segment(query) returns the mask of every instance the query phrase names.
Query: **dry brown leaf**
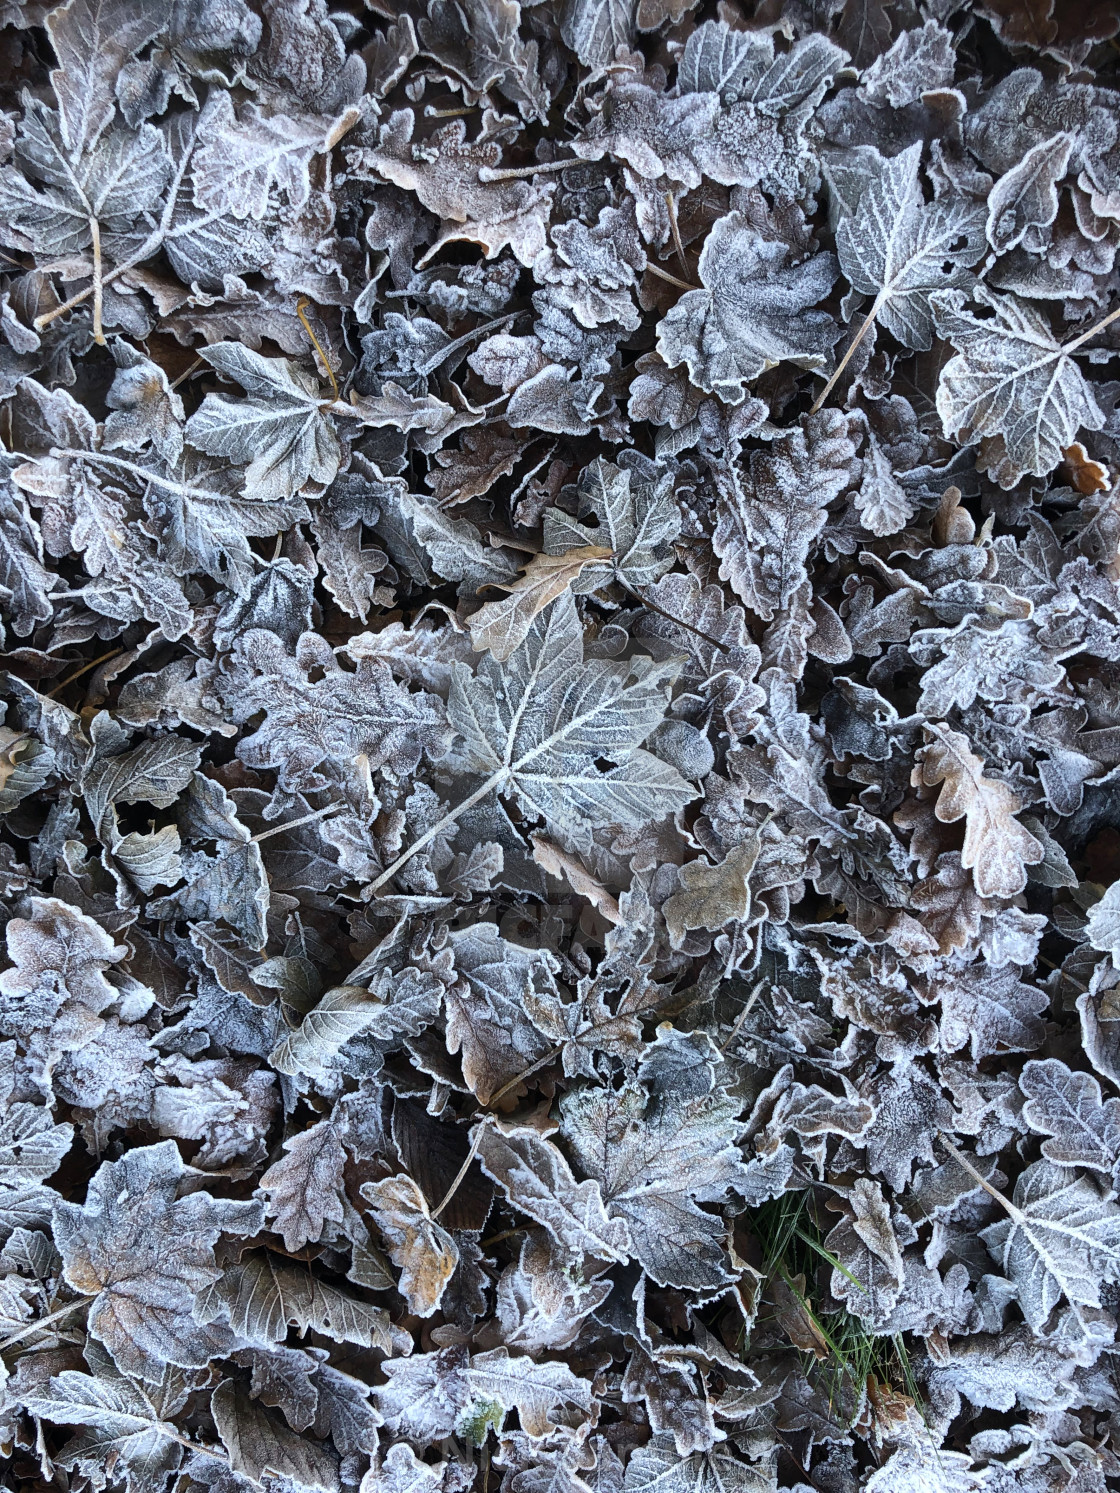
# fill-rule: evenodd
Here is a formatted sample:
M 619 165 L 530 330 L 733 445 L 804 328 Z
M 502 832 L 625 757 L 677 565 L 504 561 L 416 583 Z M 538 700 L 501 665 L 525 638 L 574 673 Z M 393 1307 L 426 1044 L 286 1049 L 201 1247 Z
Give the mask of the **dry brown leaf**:
M 1081 442 L 1075 442 L 1063 451 L 1062 471 L 1077 491 L 1086 496 L 1107 490 L 1111 485 L 1111 476 L 1107 466 L 1091 457 Z
M 586 566 L 611 558 L 612 550 L 602 546 L 582 546 L 559 555 L 535 554 L 520 579 L 512 585 L 496 587 L 510 593 L 504 599 L 484 604 L 468 621 L 473 647 L 476 652 L 490 651 L 495 659 L 504 663 L 524 640 L 535 617 L 551 602 L 564 593 Z
M 680 870 L 682 890 L 666 900 L 664 914 L 672 946 L 679 949 L 682 945 L 687 931 L 701 929 L 714 932 L 731 922 L 744 920 L 749 912 L 751 899 L 749 878 L 759 855 L 759 838 L 755 835 L 729 853 L 722 862 L 714 866 L 702 861 L 687 862 Z
M 3 788 L 18 765 L 19 756 L 33 740 L 29 733 L 15 731 L 5 726 L 0 726 L 0 790 Z
M 550 875 L 560 880 L 566 880 L 576 894 L 587 898 L 600 913 L 616 926 L 622 920 L 618 902 L 586 869 L 580 860 L 564 851 L 553 841 L 542 835 L 533 835 L 533 859 Z
M 421 1317 L 429 1317 L 437 1310 L 445 1289 L 458 1264 L 459 1251 L 452 1237 L 431 1217 L 428 1202 L 413 1179 L 405 1173 L 378 1182 L 364 1184 L 362 1194 L 372 1203 L 372 1214 L 383 1237 L 391 1260 L 401 1271 L 399 1289 L 408 1301 L 410 1309 Z

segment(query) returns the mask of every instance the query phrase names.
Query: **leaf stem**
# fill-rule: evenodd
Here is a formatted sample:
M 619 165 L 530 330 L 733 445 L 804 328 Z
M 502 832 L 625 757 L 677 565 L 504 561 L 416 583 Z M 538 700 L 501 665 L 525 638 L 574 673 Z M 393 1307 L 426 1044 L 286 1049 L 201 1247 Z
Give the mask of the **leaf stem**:
M 368 886 L 370 895 L 389 880 L 416 854 L 439 835 L 445 828 L 456 822 L 458 818 L 506 780 L 509 770 L 503 767 L 489 778 L 470 796 L 443 817 L 417 840 Z
M 0 1351 L 6 1350 L 10 1346 L 26 1338 L 42 1328 L 68 1315 L 75 1310 L 88 1305 L 90 1298 L 83 1297 L 69 1303 L 63 1307 L 46 1316 L 35 1320 L 0 1342 Z
M 52 698 L 64 688 L 101 663 L 123 652 L 122 648 L 113 648 L 87 663 L 61 681 L 46 693 L 45 698 Z
M 469 1169 L 477 1154 L 486 1126 L 486 1121 L 479 1125 L 468 1154 L 457 1174 L 438 1206 L 430 1215 L 432 1221 L 437 1220 L 453 1198 L 468 1173 Z
M 674 624 L 700 637 L 721 651 L 726 653 L 730 651 L 726 645 L 704 631 L 662 609 L 645 594 L 633 586 L 620 575 L 618 579 L 624 590 L 651 610 Z
M 204 359 L 200 357 L 196 357 L 186 370 L 177 377 L 168 387 L 173 391 L 190 378 L 192 374 L 204 365 Z
M 1000 1204 L 1012 1219 L 1018 1221 L 1023 1220 L 1023 1214 L 1006 1196 L 985 1179 L 978 1170 L 959 1149 L 944 1133 L 940 1132 L 938 1137 L 942 1144 L 960 1165 L 984 1191 Z
M 283 822 L 252 836 L 248 843 L 258 843 L 291 828 L 298 827 L 313 821 L 321 819 L 335 812 L 342 812 L 341 806 L 332 804 L 290 821 Z
M 810 409 L 810 414 L 816 414 L 837 382 L 876 318 L 885 300 L 885 295 L 880 293 L 848 347 L 843 357 Z
M 128 460 L 100 452 L 71 448 L 52 448 L 51 455 L 97 462 L 123 470 L 166 490 L 189 498 L 212 497 L 228 503 L 231 496 L 205 488 L 197 488 L 165 478 L 150 469 Z
M 195 1442 L 171 1430 L 164 1422 L 159 1422 L 159 1431 L 161 1435 L 191 1450 L 228 1463 L 229 1459 L 228 1454 L 224 1449 L 202 1443 Z
M 1120 307 L 1118 307 L 1087 331 L 1062 348 L 1062 352 L 1068 355 L 1078 349 L 1087 341 L 1106 328 L 1120 317 Z
M 307 318 L 305 308 L 312 303 L 306 295 L 299 297 L 296 306 L 296 314 L 320 358 L 325 369 L 332 388 L 334 401 L 338 402 L 340 398 L 339 386 L 329 360 Z
M 581 163 L 578 157 L 563 160 L 536 164 L 520 168 L 494 168 L 483 166 L 479 168 L 478 177 L 479 181 L 484 184 L 523 179 L 528 179 L 536 175 L 556 172 Z
M 106 341 L 102 328 L 103 299 L 102 258 L 101 249 L 100 228 L 96 216 L 91 216 L 89 220 L 93 255 L 93 278 L 92 282 L 93 304 L 93 336 L 96 343 L 101 346 L 106 346 Z
M 695 290 L 699 288 L 693 284 L 680 279 L 648 259 L 645 267 L 648 272 L 665 281 L 686 291 Z
M 562 1053 L 563 1044 L 554 1047 L 540 1058 L 525 1068 L 492 1094 L 487 1102 L 487 1108 L 493 1105 L 519 1084 L 552 1061 Z
M 680 232 L 675 202 L 672 191 L 664 193 L 668 212 L 671 235 L 676 255 L 683 272 L 686 276 L 690 273 Z

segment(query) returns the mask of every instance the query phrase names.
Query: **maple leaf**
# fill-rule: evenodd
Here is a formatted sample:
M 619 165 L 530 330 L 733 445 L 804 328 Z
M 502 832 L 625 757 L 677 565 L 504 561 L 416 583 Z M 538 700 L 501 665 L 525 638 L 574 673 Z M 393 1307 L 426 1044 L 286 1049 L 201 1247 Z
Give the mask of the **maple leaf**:
M 665 1284 L 708 1289 L 727 1279 L 723 1220 L 698 1205 L 722 1200 L 734 1186 L 751 1190 L 752 1177 L 737 1151 L 739 1104 L 716 1081 L 715 1051 L 704 1041 L 692 1045 L 665 1026 L 639 1067 L 637 1078 L 618 1090 L 591 1085 L 573 1089 L 563 1101 L 561 1131 L 581 1171 L 599 1183 L 609 1216 L 624 1220 L 630 1232 L 633 1252 L 653 1279 Z
M 173 1402 L 165 1407 L 158 1404 L 161 1397 L 154 1385 L 141 1385 L 123 1375 L 113 1373 L 109 1363 L 95 1376 L 69 1369 L 49 1379 L 38 1391 L 27 1394 L 21 1403 L 34 1415 L 51 1422 L 81 1426 L 89 1429 L 63 1449 L 58 1459 L 63 1467 L 90 1465 L 99 1471 L 109 1467 L 124 1472 L 133 1486 L 140 1485 L 145 1478 L 161 1482 L 178 1468 L 181 1458 L 180 1434 L 166 1415 L 177 1408 Z
M 773 1486 L 772 1474 L 766 1465 L 755 1466 L 719 1446 L 681 1458 L 673 1445 L 672 1436 L 661 1435 L 633 1451 L 627 1466 L 624 1487 L 625 1493 L 715 1493 L 763 1493 Z
M 578 486 L 580 520 L 594 516 L 595 526 L 577 521 L 562 509 L 550 508 L 544 514 L 544 548 L 549 555 L 558 555 L 608 541 L 607 553 L 598 557 L 603 563 L 589 564 L 572 586 L 576 593 L 598 590 L 613 575 L 629 588 L 646 586 L 661 575 L 670 563 L 668 547 L 680 532 L 680 515 L 668 473 L 645 472 L 641 467 L 622 468 L 600 458 L 582 471 Z
M 311 191 L 310 168 L 314 156 L 330 150 L 358 120 L 357 110 L 347 109 L 335 118 L 295 112 L 272 111 L 253 102 L 245 103 L 238 119 L 230 94 L 219 90 L 211 96 L 197 126 L 197 143 L 193 158 L 194 192 L 197 205 L 214 213 L 229 213 L 236 219 L 263 219 L 268 211 L 271 191 L 278 187 L 295 207 L 306 202 Z
M 221 1276 L 212 1248 L 222 1232 L 250 1235 L 259 1229 L 262 1217 L 260 1204 L 219 1200 L 202 1190 L 175 1197 L 185 1169 L 173 1141 L 131 1150 L 119 1161 L 103 1164 L 90 1182 L 84 1204 L 55 1201 L 54 1233 L 62 1258 L 65 1278 L 72 1288 L 93 1298 L 88 1319 L 90 1333 L 106 1346 L 120 1370 L 156 1380 L 167 1362 L 187 1367 L 204 1365 L 230 1348 L 229 1332 L 199 1323 L 191 1314 L 196 1294 Z
M 959 290 L 936 293 L 931 299 L 937 334 L 951 341 L 958 352 L 942 369 L 937 395 L 937 408 L 947 436 L 973 443 L 983 438 L 998 441 L 1008 460 L 994 472 L 1002 487 L 1012 487 L 1024 472 L 1044 476 L 1053 470 L 1082 427 L 1097 431 L 1105 420 L 1090 388 L 1066 347 L 1055 339 L 1048 322 L 1033 308 L 1009 296 L 997 296 L 978 286 L 973 298 L 995 316 L 984 321 L 965 311 L 966 296 Z
M 494 791 L 511 791 L 527 814 L 544 819 L 576 848 L 589 845 L 592 828 L 607 823 L 638 826 L 666 815 L 695 797 L 694 791 L 675 769 L 639 747 L 664 715 L 667 688 L 677 670 L 640 657 L 623 666 L 582 658 L 582 633 L 572 597 L 566 593 L 534 622 L 524 642 L 511 656 L 505 668 L 485 657 L 474 675 L 463 663 L 454 663 L 447 718 L 463 738 L 450 759 L 462 771 L 483 776 L 484 782 L 460 805 L 424 834 L 374 885 L 382 884 L 408 859 L 469 808 Z M 605 758 L 615 764 L 605 772 L 596 763 Z
M 206 359 L 223 375 L 237 380 L 251 397 L 244 400 L 208 393 L 199 409 L 185 425 L 186 439 L 201 451 L 245 467 L 245 496 L 257 499 L 287 499 L 310 483 L 321 492 L 333 479 L 339 467 L 340 447 L 333 425 L 325 415 L 317 382 L 287 359 L 268 359 L 237 343 L 217 343 L 206 350 Z
M 1023 1313 L 1036 1333 L 1040 1333 L 1057 1303 L 1065 1296 L 1076 1314 L 1079 1307 L 1099 1307 L 1101 1282 L 1116 1279 L 1120 1271 L 1120 1211 L 1087 1176 L 1074 1176 L 1047 1160 L 1031 1164 L 1017 1180 L 1011 1204 L 1004 1204 L 1008 1217 L 980 1231 L 991 1253 L 1014 1283 Z
M 842 189 L 837 193 L 844 216 L 836 231 L 837 252 L 844 275 L 855 290 L 876 297 L 867 320 L 875 319 L 908 348 L 928 349 L 933 335 L 930 293 L 974 283 L 968 267 L 978 262 L 985 253 L 983 208 L 959 198 L 925 204 L 918 175 L 923 143 L 918 142 L 892 157 L 884 157 L 876 150 L 861 158 L 858 176 L 858 195 Z
M 657 351 L 670 368 L 686 363 L 692 383 L 731 404 L 740 403 L 746 396 L 745 384 L 785 359 L 811 369 L 822 366 L 839 332 L 830 314 L 810 309 L 827 296 L 837 276 L 837 262 L 832 254 L 818 254 L 793 265 L 788 245 L 764 238 L 741 214 L 733 213 L 717 221 L 700 257 L 699 272 L 704 289 L 686 292 L 659 325 Z

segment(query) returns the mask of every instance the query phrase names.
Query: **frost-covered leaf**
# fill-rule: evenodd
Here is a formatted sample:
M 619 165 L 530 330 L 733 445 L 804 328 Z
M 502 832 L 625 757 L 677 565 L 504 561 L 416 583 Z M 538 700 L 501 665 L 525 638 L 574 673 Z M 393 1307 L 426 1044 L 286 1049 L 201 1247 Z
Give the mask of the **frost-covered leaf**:
M 229 1455 L 230 1468 L 259 1488 L 267 1477 L 283 1478 L 296 1488 L 313 1493 L 337 1493 L 340 1487 L 337 1462 L 332 1452 L 323 1444 L 296 1434 L 278 1416 L 250 1397 L 243 1387 L 227 1379 L 214 1392 L 211 1398 L 211 1411 L 221 1439 Z
M 625 1260 L 629 1253 L 629 1235 L 623 1219 L 608 1219 L 598 1185 L 594 1180 L 576 1181 L 562 1152 L 550 1139 L 531 1128 L 516 1129 L 506 1126 L 491 1126 L 484 1131 L 478 1150 L 483 1171 L 501 1185 L 509 1200 L 549 1229 L 560 1245 L 576 1259 L 586 1253 L 602 1259 Z
M 1038 311 L 1008 295 L 996 296 L 978 287 L 973 299 L 995 315 L 984 320 L 965 310 L 966 298 L 962 291 L 940 292 L 932 302 L 937 333 L 952 342 L 957 354 L 943 367 L 937 393 L 937 407 L 947 436 L 972 444 L 982 439 L 998 443 L 1002 461 L 988 462 L 1000 485 L 1011 488 L 1024 472 L 1046 477 L 1060 461 L 1062 451 L 1073 443 L 1080 429 L 1098 430 L 1105 419 L 1083 374 Z
M 564 0 L 561 33 L 566 44 L 572 49 L 583 64 L 595 68 L 602 68 L 611 62 L 618 47 L 628 47 L 631 40 L 634 18 L 634 0 Z
M 670 1436 L 658 1436 L 646 1445 L 635 1449 L 627 1465 L 624 1487 L 626 1493 L 764 1493 L 775 1485 L 767 1463 L 756 1466 L 718 1445 L 708 1452 L 696 1452 L 682 1459 L 677 1453 Z
M 1024 1315 L 1036 1333 L 1042 1331 L 1054 1307 L 1065 1297 L 1077 1314 L 1079 1308 L 1099 1306 L 1101 1284 L 1120 1275 L 1120 1208 L 1103 1195 L 1094 1181 L 1083 1175 L 1070 1176 L 1069 1171 L 1046 1160 L 1030 1165 L 1016 1183 L 1009 1216 L 981 1231 L 988 1248 L 1015 1286 Z
M 620 468 L 600 458 L 584 470 L 579 481 L 579 516 L 582 521 L 593 515 L 596 524 L 578 521 L 562 509 L 551 508 L 544 514 L 544 543 L 547 554 L 560 556 L 586 546 L 599 545 L 610 552 L 598 558 L 606 563 L 588 565 L 572 586 L 576 593 L 599 589 L 612 574 L 631 587 L 644 587 L 659 577 L 668 565 L 668 546 L 680 531 L 680 515 L 667 473 L 653 474 L 638 468 Z
M 693 384 L 733 405 L 746 397 L 745 383 L 753 382 L 764 370 L 786 359 L 808 368 L 822 367 L 839 332 L 829 313 L 811 309 L 828 296 L 838 272 L 835 257 L 824 252 L 794 263 L 788 245 L 764 237 L 740 214 L 732 213 L 716 222 L 700 256 L 699 273 L 704 289 L 686 292 L 659 325 L 658 352 L 670 368 L 686 364 Z
M 874 313 L 880 324 L 908 348 L 929 349 L 933 332 L 929 298 L 931 293 L 974 283 L 969 270 L 985 254 L 983 209 L 963 198 L 925 203 L 918 175 L 922 146 L 919 142 L 889 159 L 874 151 L 861 161 L 859 195 L 843 203 L 844 215 L 835 235 L 841 269 L 853 288 L 874 298 Z
M 58 1200 L 55 1204 L 54 1228 L 66 1279 L 72 1288 L 94 1298 L 89 1311 L 89 1331 L 107 1347 L 121 1370 L 155 1379 L 168 1361 L 186 1367 L 203 1365 L 230 1348 L 230 1336 L 219 1328 L 202 1325 L 192 1315 L 195 1294 L 221 1276 L 212 1249 L 221 1233 L 248 1234 L 260 1228 L 261 1210 L 257 1203 L 218 1200 L 202 1190 L 175 1197 L 185 1169 L 172 1140 L 130 1151 L 119 1161 L 103 1164 L 91 1182 L 83 1205 Z
M 336 118 L 301 113 L 273 112 L 250 101 L 236 115 L 230 94 L 220 91 L 213 95 L 197 128 L 197 146 L 193 161 L 195 199 L 199 206 L 215 214 L 228 212 L 236 219 L 263 219 L 268 211 L 271 190 L 280 189 L 296 208 L 306 202 L 311 189 L 310 170 L 314 156 L 330 149 L 354 124 L 357 113 L 348 110 Z
M 938 819 L 948 824 L 965 819 L 965 838 L 961 856 L 962 867 L 972 870 L 977 892 L 981 897 L 1011 897 L 1021 892 L 1026 883 L 1026 867 L 1043 860 L 1043 846 L 1013 817 L 1021 805 L 1019 799 L 1005 784 L 984 774 L 984 763 L 970 748 L 966 737 L 940 724 L 927 728 L 928 745 L 922 750 L 920 765 L 914 769 L 912 782 L 930 787 L 942 784 L 935 810 Z
M 1030 149 L 1019 164 L 999 179 L 988 198 L 987 239 L 996 253 L 1006 253 L 1020 244 L 1032 228 L 1048 227 L 1057 216 L 1059 202 L 1057 184 L 1065 174 L 1074 140 L 1064 131 Z
M 1020 1078 L 1020 1086 L 1026 1098 L 1023 1115 L 1032 1130 L 1047 1137 L 1042 1143 L 1043 1154 L 1050 1161 L 1065 1167 L 1083 1166 L 1108 1175 L 1114 1174 L 1120 1154 L 1120 1099 L 1102 1100 L 1100 1085 L 1092 1074 L 1070 1070 L 1061 1060 L 1048 1059 L 1026 1063 Z
M 307 1268 L 263 1252 L 246 1255 L 238 1264 L 228 1267 L 201 1299 L 197 1314 L 202 1322 L 215 1324 L 211 1330 L 237 1334 L 237 1338 L 266 1348 L 287 1338 L 289 1323 L 304 1331 L 311 1329 L 340 1342 L 375 1348 L 386 1354 L 411 1352 L 411 1338 L 393 1324 L 387 1312 L 316 1276 Z
M 727 1278 L 723 1219 L 699 1205 L 722 1200 L 731 1188 L 751 1190 L 752 1177 L 737 1151 L 739 1104 L 716 1081 L 715 1051 L 699 1040 L 694 1046 L 663 1028 L 658 1043 L 639 1067 L 638 1078 L 618 1091 L 589 1084 L 573 1090 L 564 1101 L 561 1131 L 581 1171 L 598 1182 L 610 1217 L 623 1220 L 630 1231 L 633 1252 L 653 1279 L 663 1283 L 698 1288 L 713 1287 Z
M 122 1375 L 102 1373 L 95 1376 L 67 1369 L 22 1400 L 27 1411 L 47 1421 L 89 1428 L 64 1449 L 59 1460 L 64 1467 L 91 1465 L 95 1470 L 110 1469 L 127 1477 L 131 1486 L 159 1485 L 178 1468 L 182 1455 L 179 1431 L 165 1419 L 138 1383 Z
M 341 1198 L 345 1155 L 334 1124 L 324 1120 L 290 1138 L 285 1144 L 285 1156 L 273 1164 L 261 1177 L 260 1188 L 265 1195 L 266 1216 L 272 1220 L 290 1252 L 294 1252 L 334 1231 L 328 1226 L 341 1223 L 344 1217 Z
M 473 648 L 480 653 L 487 650 L 500 662 L 505 662 L 524 641 L 535 617 L 558 596 L 574 584 L 588 568 L 611 558 L 614 551 L 603 545 L 588 545 L 568 550 L 560 554 L 545 553 L 534 556 L 517 582 L 500 587 L 510 594 L 499 601 L 487 601 L 469 620 Z

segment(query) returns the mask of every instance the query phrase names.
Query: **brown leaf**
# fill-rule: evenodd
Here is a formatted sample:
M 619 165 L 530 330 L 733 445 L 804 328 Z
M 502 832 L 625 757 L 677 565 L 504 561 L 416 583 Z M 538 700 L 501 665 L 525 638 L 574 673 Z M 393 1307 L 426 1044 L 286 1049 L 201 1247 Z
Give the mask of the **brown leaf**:
M 1108 490 L 1111 485 L 1111 477 L 1108 467 L 1091 457 L 1081 442 L 1075 442 L 1063 451 L 1062 472 L 1081 495 L 1089 495 Z
M 404 1173 L 381 1181 L 363 1185 L 362 1195 L 370 1201 L 374 1219 L 384 1239 L 391 1259 L 401 1272 L 399 1288 L 413 1312 L 422 1317 L 429 1317 L 437 1310 L 447 1285 L 459 1262 L 459 1252 L 454 1240 L 430 1215 L 428 1202 L 413 1179 Z
M 534 860 L 550 875 L 560 880 L 565 880 L 576 894 L 587 898 L 599 912 L 613 924 L 618 925 L 622 920 L 618 900 L 590 874 L 578 858 L 565 852 L 561 847 L 544 835 L 533 835 L 532 839 Z
M 712 866 L 702 861 L 694 861 L 681 866 L 680 875 L 682 890 L 666 900 L 664 914 L 672 947 L 681 948 L 687 930 L 703 929 L 714 932 L 731 922 L 744 920 L 749 913 L 751 898 L 749 878 L 759 855 L 760 843 L 757 833 L 730 852 L 719 865 Z
M 984 762 L 971 751 L 967 737 L 940 723 L 926 726 L 929 744 L 920 751 L 921 761 L 913 770 L 911 781 L 914 787 L 943 785 L 935 811 L 941 822 L 951 823 L 964 818 L 966 825 L 960 863 L 972 873 L 977 892 L 981 897 L 1013 897 L 1023 890 L 1027 881 L 1026 866 L 1042 861 L 1045 849 L 1013 816 L 1022 806 L 1017 795 L 1001 781 L 984 776 Z
M 473 649 L 478 653 L 488 649 L 499 662 L 506 661 L 526 637 L 534 619 L 551 602 L 563 593 L 587 566 L 611 558 L 612 550 L 606 547 L 593 545 L 576 548 L 559 555 L 535 554 L 520 579 L 512 585 L 495 587 L 510 593 L 505 599 L 484 604 L 469 620 Z

